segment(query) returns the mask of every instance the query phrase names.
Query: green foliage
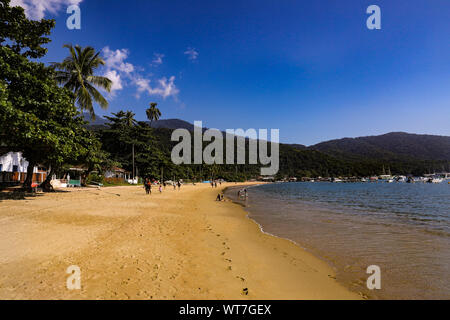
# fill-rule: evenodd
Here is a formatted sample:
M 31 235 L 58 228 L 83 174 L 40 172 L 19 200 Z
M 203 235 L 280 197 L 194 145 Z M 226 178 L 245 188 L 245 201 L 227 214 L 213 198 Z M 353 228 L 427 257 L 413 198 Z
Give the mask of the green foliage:
M 50 42 L 50 38 L 44 36 L 49 36 L 51 30 L 55 24 L 55 20 L 45 20 L 43 19 L 39 21 L 28 20 L 25 15 L 23 7 L 10 7 L 10 0 L 0 0 L 0 45 L 11 49 L 14 53 L 23 55 L 24 57 L 37 58 L 44 56 L 48 50 L 41 46 Z
M 86 179 L 86 184 L 89 185 L 93 183 L 96 184 L 104 184 L 105 182 L 105 178 L 97 173 L 90 173 Z
M 69 49 L 70 55 L 61 63 L 53 63 L 52 66 L 57 70 L 55 77 L 59 84 L 63 84 L 64 87 L 75 93 L 76 103 L 81 111 L 86 110 L 90 113 L 92 118 L 95 119 L 95 114 L 93 105 L 93 101 L 97 102 L 103 109 L 107 109 L 108 105 L 107 101 L 95 87 L 99 87 L 104 89 L 109 92 L 113 81 L 105 77 L 95 75 L 94 72 L 98 67 L 105 64 L 104 60 L 100 56 L 99 52 L 96 53 L 94 48 L 88 46 L 83 48 L 78 45 L 74 47 L 71 45 L 65 45 L 64 47 Z
M 110 125 L 99 129 L 98 133 L 105 149 L 115 161 L 120 162 L 125 169 L 132 171 L 132 145 L 135 145 L 136 166 L 140 176 L 160 178 L 162 168 L 166 179 L 191 179 L 195 181 L 208 180 L 215 178 L 222 178 L 229 181 L 242 181 L 259 177 L 261 165 L 183 165 L 175 166 L 170 159 L 171 151 L 176 143 L 171 141 L 171 129 L 152 129 L 145 123 L 139 122 L 135 125 L 129 125 L 129 121 L 125 120 L 125 112 L 120 112 L 111 117 L 107 117 L 110 121 Z M 315 150 L 280 144 L 280 169 L 275 179 L 287 177 L 309 177 L 368 176 L 382 174 L 382 167 L 389 168 L 393 174 L 410 174 L 419 175 L 430 172 L 448 169 L 450 165 L 449 161 L 435 161 L 411 159 L 407 160 L 389 160 L 366 157 L 345 157 L 337 151 L 336 156 Z M 245 149 L 247 156 L 249 147 L 247 140 Z
M 154 121 L 158 121 L 161 116 L 161 112 L 160 111 L 157 107 L 157 103 L 153 102 L 151 103 L 150 104 L 150 108 L 147 109 L 146 112 L 147 117 L 151 124 Z
M 24 156 L 30 163 L 29 168 L 33 168 L 35 164 L 43 164 L 52 168 L 52 172 L 68 162 L 81 162 L 86 163 L 93 169 L 106 156 L 101 150 L 101 145 L 94 137 L 92 133 L 84 127 L 86 123 L 80 115 L 73 103 L 75 97 L 68 89 L 59 87 L 55 80 L 55 71 L 41 63 L 31 61 L 26 57 L 35 57 L 42 56 L 46 51 L 39 46 L 49 41 L 43 35 L 49 34 L 53 22 L 44 20 L 37 22 L 32 22 L 26 19 L 22 9 L 8 8 L 9 1 L 2 1 L 1 13 L 2 19 L 0 31 L 2 44 L 5 40 L 9 44 L 0 46 L 0 142 L 14 151 L 22 151 Z M 35 30 L 29 34 L 25 35 L 33 26 Z M 31 184 L 31 180 L 27 179 L 26 184 Z

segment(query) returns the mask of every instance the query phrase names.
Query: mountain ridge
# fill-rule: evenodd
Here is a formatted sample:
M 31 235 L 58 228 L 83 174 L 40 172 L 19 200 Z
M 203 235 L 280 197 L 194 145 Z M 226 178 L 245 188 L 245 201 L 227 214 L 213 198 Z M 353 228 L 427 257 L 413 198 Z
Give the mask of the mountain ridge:
M 412 158 L 420 160 L 450 160 L 450 137 L 442 135 L 419 134 L 402 132 L 392 132 L 375 136 L 367 136 L 352 138 L 335 139 L 319 143 L 308 147 L 308 149 L 347 158 L 372 158 L 390 160 L 403 160 L 406 158 Z
M 391 132 L 379 135 L 364 136 L 351 138 L 349 137 L 324 141 L 314 145 L 308 146 L 300 144 L 282 144 L 298 150 L 312 150 L 327 154 L 337 158 L 353 161 L 359 161 L 365 159 L 374 159 L 384 161 L 425 160 L 441 160 L 450 161 L 450 136 L 410 133 L 398 131 L 399 132 Z M 172 119 L 162 119 L 151 122 L 152 127 L 158 129 L 162 128 L 174 130 L 180 128 L 193 131 L 194 125 L 184 120 L 174 118 Z M 89 127 L 96 128 L 101 128 L 107 125 L 108 120 L 98 115 L 94 121 L 91 120 L 89 114 L 85 113 L 83 115 L 86 121 L 90 122 Z M 143 121 L 149 124 L 149 121 Z

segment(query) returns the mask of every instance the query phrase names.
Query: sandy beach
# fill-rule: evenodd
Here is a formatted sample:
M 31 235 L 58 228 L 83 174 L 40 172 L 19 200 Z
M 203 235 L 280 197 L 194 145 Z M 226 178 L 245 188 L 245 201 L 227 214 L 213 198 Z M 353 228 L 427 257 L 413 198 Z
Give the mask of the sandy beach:
M 209 184 L 185 185 L 178 191 L 168 186 L 161 195 L 154 187 L 152 195 L 147 196 L 141 186 L 94 189 L 75 189 L 16 200 L 0 200 L 0 299 L 360 299 L 359 295 L 351 292 L 336 282 L 332 269 L 325 263 L 291 242 L 262 233 L 258 225 L 247 217 L 243 209 L 232 201 L 218 202 L 214 201 L 219 191 L 232 183 L 213 190 Z M 81 290 L 67 290 L 66 285 L 66 268 L 75 264 L 81 268 Z

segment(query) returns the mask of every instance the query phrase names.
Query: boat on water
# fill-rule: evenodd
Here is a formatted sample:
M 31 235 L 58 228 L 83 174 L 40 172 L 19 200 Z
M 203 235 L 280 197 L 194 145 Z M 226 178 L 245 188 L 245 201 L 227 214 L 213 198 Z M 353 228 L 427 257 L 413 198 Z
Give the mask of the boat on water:
M 431 183 L 442 183 L 443 181 L 443 179 L 442 178 L 434 177 L 436 178 L 431 178 L 426 182 Z

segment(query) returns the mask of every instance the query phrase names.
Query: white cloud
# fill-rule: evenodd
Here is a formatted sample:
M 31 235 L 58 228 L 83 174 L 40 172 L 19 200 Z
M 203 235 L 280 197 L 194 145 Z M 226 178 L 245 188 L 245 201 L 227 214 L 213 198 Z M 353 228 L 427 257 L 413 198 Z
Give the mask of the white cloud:
M 112 81 L 111 92 L 112 95 L 114 96 L 117 90 L 118 91 L 123 89 L 123 87 L 122 80 L 120 74 L 115 70 L 109 70 L 103 75 Z
M 161 65 L 163 62 L 164 54 L 154 53 L 154 57 L 152 61 L 152 65 L 156 65 L 154 66 Z
M 105 60 L 105 64 L 108 69 L 114 69 L 128 74 L 134 71 L 135 69 L 133 65 L 124 61 L 128 58 L 129 52 L 127 49 L 122 49 L 112 50 L 108 47 L 104 47 L 102 51 L 103 51 L 103 56 Z
M 111 96 L 115 96 L 116 92 L 122 90 L 125 84 L 124 79 L 125 77 L 131 78 L 130 74 L 135 71 L 134 65 L 125 61 L 129 55 L 129 51 L 126 49 L 122 49 L 112 50 L 107 46 L 102 49 L 102 52 L 105 63 L 106 70 L 104 76 L 108 78 L 112 81 Z
M 66 10 L 68 6 L 73 5 L 79 5 L 83 0 L 12 0 L 10 6 L 20 6 L 24 8 L 26 15 L 29 19 L 38 20 L 43 19 L 47 12 L 54 14 L 58 13 L 62 9 Z
M 143 70 L 126 61 L 130 53 L 128 49 L 122 49 L 112 50 L 108 47 L 104 47 L 102 51 L 106 69 L 104 76 L 110 79 L 113 83 L 111 89 L 111 95 L 114 96 L 116 92 L 121 90 L 128 85 L 135 85 L 137 88 L 137 92 L 136 97 L 139 98 L 142 93 L 146 93 L 149 95 L 156 95 L 160 96 L 164 99 L 171 96 L 175 98 L 179 92 L 179 91 L 174 82 L 175 80 L 175 76 L 173 76 L 168 79 L 164 77 L 156 81 L 156 85 L 152 88 L 151 80 L 144 77 L 140 74 Z M 157 63 L 161 64 L 164 55 L 155 53 L 153 63 Z
M 151 80 L 138 77 L 139 78 L 134 79 L 134 82 L 135 84 L 138 88 L 138 97 L 140 97 L 140 94 L 143 92 L 151 90 L 150 83 L 150 81 Z
M 163 78 L 158 80 L 159 86 L 158 88 L 153 89 L 153 94 L 157 95 L 161 95 L 164 99 L 170 96 L 176 96 L 179 92 L 178 88 L 174 85 L 175 77 L 176 76 L 172 76 L 168 79 L 164 77 Z
M 189 48 L 183 53 L 188 56 L 189 60 L 196 60 L 198 58 L 199 54 L 199 52 L 194 48 Z
M 168 80 L 166 77 L 160 78 L 162 79 L 157 80 L 158 85 L 155 87 L 151 87 L 150 82 L 152 81 L 141 77 L 134 80 L 134 82 L 138 88 L 137 97 L 139 98 L 141 93 L 145 92 L 149 95 L 158 95 L 165 99 L 168 97 L 173 96 L 175 99 L 179 92 L 179 91 L 174 82 L 175 80 L 175 76 L 171 76 Z

